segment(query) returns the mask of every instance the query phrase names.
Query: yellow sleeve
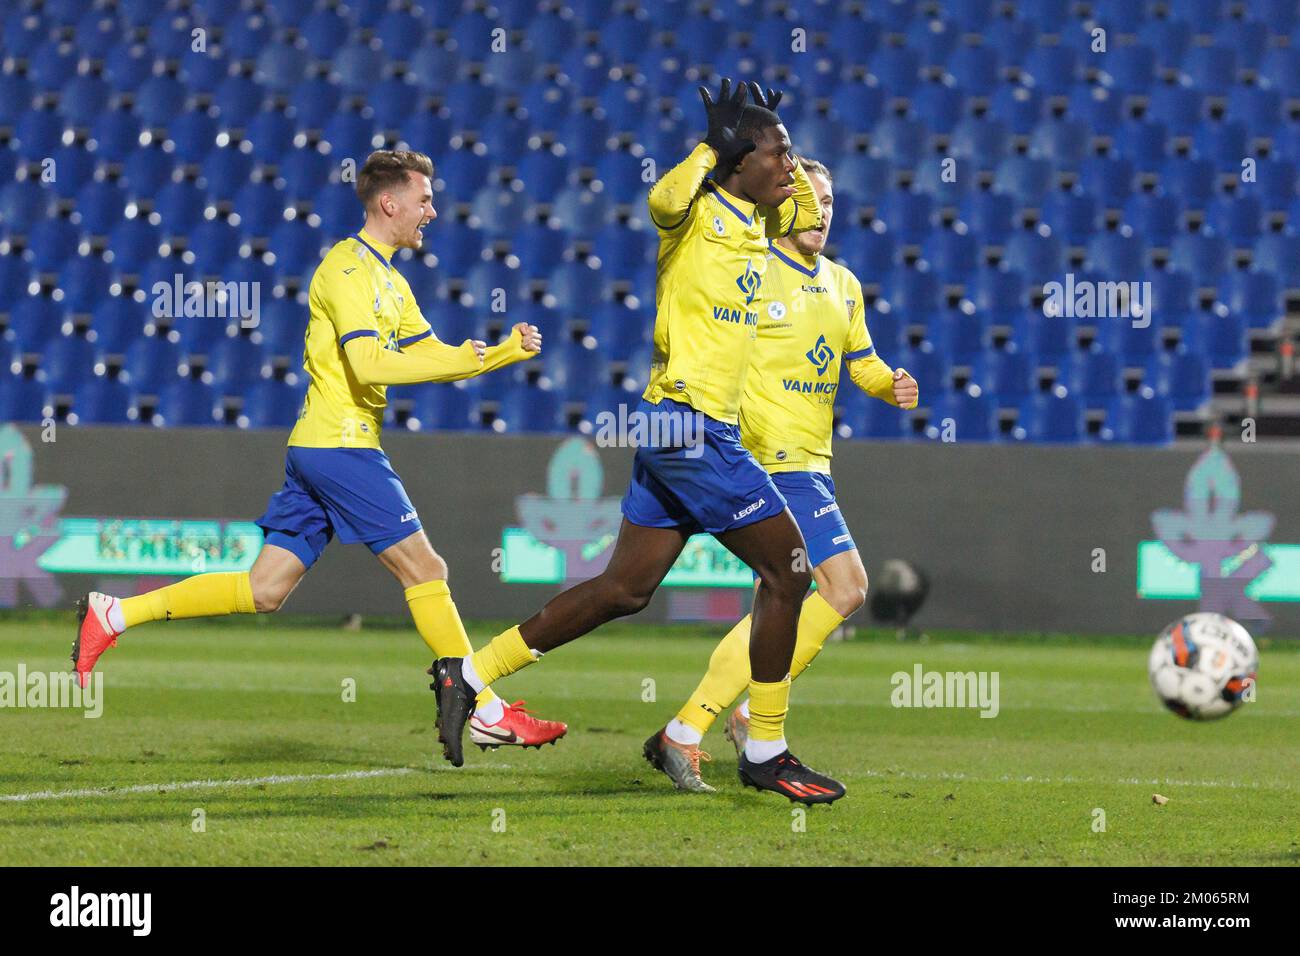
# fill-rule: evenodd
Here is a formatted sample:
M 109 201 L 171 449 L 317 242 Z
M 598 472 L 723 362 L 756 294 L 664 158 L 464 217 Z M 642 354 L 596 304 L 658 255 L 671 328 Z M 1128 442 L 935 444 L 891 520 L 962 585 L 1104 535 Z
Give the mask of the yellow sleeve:
M 865 321 L 865 311 L 860 284 L 855 281 L 853 286 L 857 295 L 851 315 L 844 359 L 853 382 L 866 393 L 889 404 L 897 406 L 893 393 L 893 369 L 877 354 Z
M 516 331 L 512 329 L 510 336 L 503 341 L 487 349 L 481 369 L 476 374 L 490 371 L 533 358 L 540 353 L 526 350 L 522 346 L 522 336 Z
M 648 198 L 651 220 L 662 231 L 669 232 L 677 229 L 689 219 L 693 204 L 700 192 L 703 182 L 716 163 L 716 152 L 705 143 L 699 143 L 688 157 L 668 172 L 651 188 Z
M 358 381 L 364 385 L 396 385 L 453 381 L 471 377 L 479 373 L 482 367 L 470 341 L 458 346 L 451 346 L 437 340 L 430 333 L 404 353 L 381 347 L 377 334 L 349 336 L 344 346 L 348 364 Z
M 766 206 L 764 210 L 765 230 L 768 237 L 773 238 L 818 228 L 822 225 L 822 211 L 814 189 L 800 161 L 796 161 L 796 168 L 794 172 L 794 195 L 774 209 Z

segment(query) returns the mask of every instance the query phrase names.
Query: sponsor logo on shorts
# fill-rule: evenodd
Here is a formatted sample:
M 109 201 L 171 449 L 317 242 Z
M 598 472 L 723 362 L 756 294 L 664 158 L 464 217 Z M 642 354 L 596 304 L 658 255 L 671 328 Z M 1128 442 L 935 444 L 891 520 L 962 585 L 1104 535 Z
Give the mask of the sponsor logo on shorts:
M 813 514 L 813 518 L 819 518 L 831 512 L 839 510 L 839 506 L 836 501 L 817 510 Z
M 747 506 L 743 509 L 733 515 L 733 520 L 740 520 L 755 512 L 766 504 L 765 498 L 760 498 L 759 500 Z
M 417 512 L 411 511 L 401 517 L 400 522 L 405 523 L 411 521 L 417 520 Z
M 837 545 L 851 541 L 851 534 L 846 533 L 832 539 L 832 544 Z

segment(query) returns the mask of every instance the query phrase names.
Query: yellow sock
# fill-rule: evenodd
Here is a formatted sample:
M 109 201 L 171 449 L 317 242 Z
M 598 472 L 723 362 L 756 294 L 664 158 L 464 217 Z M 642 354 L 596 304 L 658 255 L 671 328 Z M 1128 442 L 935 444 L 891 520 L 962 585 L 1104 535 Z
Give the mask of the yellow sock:
M 845 620 L 818 592 L 813 591 L 802 604 L 790 674 L 792 680 L 806 669 L 821 650 L 830 634 Z
M 489 643 L 472 655 L 472 663 L 475 672 L 485 684 L 490 684 L 496 680 L 513 673 L 534 662 L 535 658 L 523 639 L 518 626 L 514 626 L 493 638 Z
M 234 613 L 256 613 L 248 572 L 214 572 L 197 575 L 168 586 L 119 601 L 127 628 L 151 621 L 226 615 Z
M 749 646 L 752 617 L 747 615 L 720 641 L 710 658 L 708 670 L 695 691 L 677 714 L 678 719 L 703 734 L 708 731 L 715 718 L 733 702 L 744 691 L 750 680 Z
M 464 657 L 474 652 L 445 580 L 432 580 L 406 589 L 404 593 L 412 617 L 421 637 L 437 658 L 450 657 Z M 485 705 L 497 696 L 488 687 L 476 697 L 479 705 Z
M 777 741 L 784 738 L 784 722 L 788 709 L 791 679 L 787 678 L 779 682 L 767 683 L 751 680 L 749 684 L 749 706 L 750 718 L 749 735 L 751 739 L 762 741 Z
M 747 615 L 724 637 L 711 656 L 708 671 L 693 694 L 677 715 L 679 720 L 703 733 L 707 732 L 715 718 L 738 698 L 750 681 L 749 645 L 751 617 Z M 790 674 L 792 680 L 804 671 L 821 650 L 827 638 L 844 620 L 818 592 L 813 592 L 802 604 Z

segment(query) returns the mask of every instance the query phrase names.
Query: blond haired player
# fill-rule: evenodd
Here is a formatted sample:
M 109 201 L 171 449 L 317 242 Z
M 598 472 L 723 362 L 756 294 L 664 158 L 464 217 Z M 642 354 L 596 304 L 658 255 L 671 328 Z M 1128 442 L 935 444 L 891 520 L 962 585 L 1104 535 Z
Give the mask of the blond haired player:
M 379 151 L 371 154 L 358 174 L 356 191 L 366 214 L 363 228 L 333 246 L 315 271 L 309 287 L 310 316 L 305 339 L 304 367 L 311 380 L 300 416 L 288 440 L 285 483 L 258 520 L 266 539 L 251 571 L 201 574 L 144 594 L 122 599 L 93 591 L 78 602 L 79 622 L 71 660 L 84 687 L 99 656 L 128 628 L 153 621 L 277 611 L 336 534 L 343 543 L 363 543 L 399 581 L 420 636 L 437 657 L 468 654 L 472 649 L 447 585 L 448 565 L 433 549 L 400 480 L 379 445 L 388 385 L 461 380 L 532 357 L 541 350 L 538 328 L 519 322 L 504 342 L 490 348 L 472 339 L 455 346 L 439 341 L 391 259 L 397 248 L 420 248 L 424 228 L 436 218 L 431 191 L 432 162 L 426 155 L 410 151 Z M 536 720 L 519 703 L 507 706 L 489 690 L 480 695 L 471 730 L 471 739 L 482 746 L 551 744 L 567 731 L 563 723 Z

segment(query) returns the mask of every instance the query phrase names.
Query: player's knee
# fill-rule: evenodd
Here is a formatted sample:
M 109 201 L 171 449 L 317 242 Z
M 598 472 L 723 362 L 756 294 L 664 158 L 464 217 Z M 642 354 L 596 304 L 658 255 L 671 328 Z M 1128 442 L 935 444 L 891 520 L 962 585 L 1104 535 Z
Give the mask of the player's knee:
M 297 581 L 288 582 L 280 581 L 261 581 L 251 578 L 250 583 L 253 594 L 254 606 L 257 613 L 272 613 L 277 611 L 281 608 L 296 585 Z
M 864 569 L 858 568 L 841 580 L 834 581 L 827 589 L 825 599 L 841 617 L 847 618 L 864 606 L 868 588 L 868 579 Z
M 813 581 L 811 572 L 801 567 L 779 566 L 759 571 L 760 585 L 773 596 L 792 601 L 802 601 Z
M 605 591 L 607 610 L 615 617 L 627 616 L 640 612 L 648 605 L 653 592 L 631 586 L 622 582 L 610 582 Z

